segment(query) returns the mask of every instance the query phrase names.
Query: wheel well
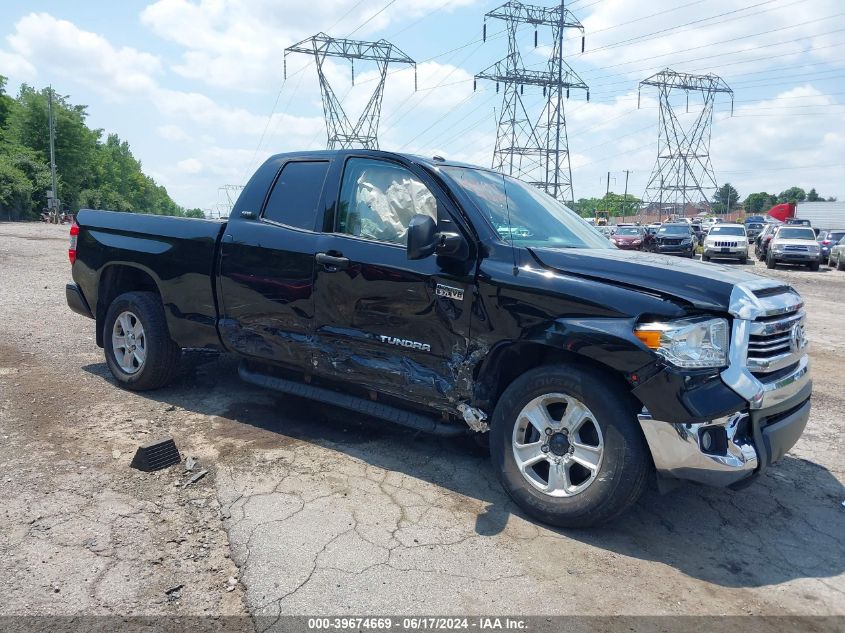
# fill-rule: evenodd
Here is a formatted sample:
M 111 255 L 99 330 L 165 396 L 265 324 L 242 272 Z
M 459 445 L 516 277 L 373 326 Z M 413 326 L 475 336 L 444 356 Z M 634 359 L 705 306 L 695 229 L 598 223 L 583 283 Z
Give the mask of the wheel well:
M 99 286 L 96 312 L 97 334 L 97 345 L 103 347 L 104 334 L 103 330 L 105 317 L 109 307 L 116 297 L 126 292 L 139 291 L 150 291 L 160 296 L 160 291 L 154 279 L 146 272 L 133 266 L 119 265 L 113 265 L 106 268 L 101 275 Z
M 514 380 L 526 372 L 539 366 L 557 364 L 570 364 L 585 368 L 590 368 L 601 373 L 618 388 L 629 394 L 632 404 L 636 408 L 636 398 L 630 394 L 631 388 L 618 372 L 592 359 L 564 350 L 533 342 L 518 342 L 500 347 L 489 354 L 476 379 L 476 398 L 481 407 L 490 411 L 494 409 L 500 395 Z

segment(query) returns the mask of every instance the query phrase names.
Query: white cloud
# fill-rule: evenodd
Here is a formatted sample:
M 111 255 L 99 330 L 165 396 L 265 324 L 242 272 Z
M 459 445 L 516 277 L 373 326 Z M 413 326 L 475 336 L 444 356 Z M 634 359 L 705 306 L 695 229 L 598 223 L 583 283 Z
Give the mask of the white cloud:
M 187 141 L 191 140 L 191 136 L 182 128 L 176 125 L 170 124 L 158 126 L 156 132 L 163 139 L 171 141 Z
M 183 160 L 177 162 L 177 166 L 180 171 L 187 174 L 195 174 L 200 173 L 203 169 L 203 163 L 199 160 L 195 158 L 191 158 Z
M 158 57 L 129 47 L 115 47 L 100 35 L 80 29 L 70 22 L 58 19 L 46 13 L 31 13 L 15 23 L 15 31 L 6 38 L 14 56 L 24 59 L 29 67 L 47 66 L 60 73 L 68 74 L 108 98 L 119 98 L 128 94 L 147 91 L 155 85 L 153 76 L 161 71 L 161 62 Z
M 267 84 L 279 85 L 283 74 L 281 50 L 321 31 L 329 31 L 329 36 L 342 37 L 367 21 L 364 27 L 354 33 L 354 38 L 363 38 L 392 24 L 421 17 L 433 10 L 429 0 L 402 0 L 379 13 L 380 6 L 355 0 L 321 0 L 317 2 L 305 0 L 201 0 L 197 3 L 186 0 L 159 0 L 143 9 L 140 20 L 160 37 L 178 44 L 185 49 L 180 62 L 173 65 L 173 71 L 185 77 L 214 86 L 240 90 L 259 91 L 266 89 Z M 449 4 L 437 5 L 445 12 L 474 3 L 478 0 L 453 0 Z
M 22 82 L 32 82 L 37 76 L 36 68 L 26 59 L 19 55 L 5 52 L 0 49 L 0 73 L 17 81 Z

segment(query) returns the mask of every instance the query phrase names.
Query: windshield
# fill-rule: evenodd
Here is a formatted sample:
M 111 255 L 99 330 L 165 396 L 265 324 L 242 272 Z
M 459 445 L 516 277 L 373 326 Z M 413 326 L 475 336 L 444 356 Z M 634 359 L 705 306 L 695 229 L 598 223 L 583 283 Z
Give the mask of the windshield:
M 742 227 L 720 226 L 717 225 L 712 228 L 709 235 L 714 235 L 718 234 L 720 235 L 741 236 L 745 236 L 745 231 Z
M 814 231 L 812 229 L 798 228 L 781 228 L 777 235 L 777 239 L 798 239 L 815 240 L 816 238 Z
M 481 169 L 449 166 L 441 168 L 465 193 L 491 224 L 502 240 L 511 242 L 515 245 L 560 248 L 592 248 L 609 249 L 614 248 L 597 230 L 564 205 L 538 189 L 519 180 Z
M 659 235 L 681 235 L 688 236 L 690 233 L 690 228 L 686 225 L 665 225 L 661 226 L 658 232 Z
M 748 228 L 754 230 L 759 230 L 763 228 L 763 225 L 759 223 L 752 223 L 748 225 Z
M 617 230 L 616 234 L 626 236 L 639 236 L 641 233 L 640 229 L 633 227 L 622 227 Z
M 826 238 L 831 241 L 837 243 L 845 236 L 845 231 L 835 231 L 829 233 Z

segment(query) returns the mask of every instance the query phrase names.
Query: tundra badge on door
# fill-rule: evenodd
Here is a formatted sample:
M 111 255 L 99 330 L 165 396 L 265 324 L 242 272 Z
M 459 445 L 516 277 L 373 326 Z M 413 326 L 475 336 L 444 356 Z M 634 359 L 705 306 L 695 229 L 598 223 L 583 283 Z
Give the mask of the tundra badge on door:
M 427 352 L 431 351 L 431 347 L 430 344 L 426 344 L 414 341 L 386 335 L 380 335 L 379 338 L 381 342 L 404 347 Z

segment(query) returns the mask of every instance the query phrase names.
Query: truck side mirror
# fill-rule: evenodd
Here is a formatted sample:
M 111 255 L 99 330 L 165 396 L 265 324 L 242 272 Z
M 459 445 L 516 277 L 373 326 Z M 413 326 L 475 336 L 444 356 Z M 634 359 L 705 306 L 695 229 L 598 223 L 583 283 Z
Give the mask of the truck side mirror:
M 461 260 L 465 260 L 469 255 L 469 247 L 467 242 L 461 234 L 454 232 L 438 231 L 435 221 L 429 215 L 417 214 L 412 217 L 408 227 L 406 252 L 409 260 L 416 260 L 423 259 L 433 254 L 440 256 Z
M 416 260 L 423 259 L 431 255 L 435 252 L 437 245 L 437 228 L 434 219 L 427 215 L 417 214 L 411 218 L 408 228 L 407 237 L 407 256 L 409 260 Z

